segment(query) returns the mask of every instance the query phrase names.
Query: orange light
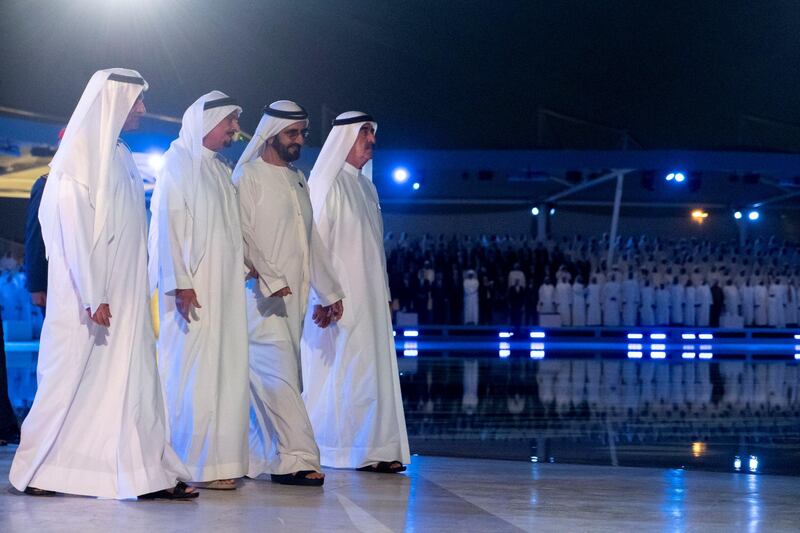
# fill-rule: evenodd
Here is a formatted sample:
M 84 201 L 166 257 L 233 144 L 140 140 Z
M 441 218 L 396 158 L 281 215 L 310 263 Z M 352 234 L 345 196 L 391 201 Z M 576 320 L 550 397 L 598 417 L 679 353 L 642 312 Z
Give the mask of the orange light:
M 707 444 L 704 442 L 692 442 L 692 453 L 693 457 L 698 458 L 702 455 L 706 453 L 707 448 Z
M 708 218 L 708 213 L 700 209 L 696 209 L 691 212 L 691 216 L 694 221 L 698 223 L 702 224 L 705 219 Z

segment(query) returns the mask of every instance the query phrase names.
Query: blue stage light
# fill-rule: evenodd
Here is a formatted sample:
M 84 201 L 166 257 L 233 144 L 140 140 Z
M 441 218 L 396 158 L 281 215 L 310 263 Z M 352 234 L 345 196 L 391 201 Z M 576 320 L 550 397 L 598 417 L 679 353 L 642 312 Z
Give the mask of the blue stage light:
M 682 339 L 687 340 L 694 340 L 696 339 L 696 335 L 693 333 L 683 333 L 682 335 Z
M 734 212 L 734 218 L 737 220 L 739 220 L 743 217 L 742 212 L 737 210 L 737 211 Z
M 501 338 L 509 338 L 513 336 L 515 334 L 512 332 L 502 331 L 498 333 L 498 337 Z
M 545 356 L 545 351 L 543 350 L 531 350 L 530 353 L 530 358 L 535 359 L 543 359 Z
M 685 179 L 686 179 L 684 174 L 680 172 L 678 172 L 674 174 L 674 179 L 676 182 L 681 183 L 685 181 Z
M 643 338 L 643 334 L 639 333 L 628 333 L 627 336 L 628 339 L 641 339 Z
M 420 184 L 419 182 L 415 182 L 414 184 L 413 182 L 412 189 L 415 190 L 415 191 L 420 189 Z
M 403 336 L 406 337 L 417 337 L 419 336 L 419 332 L 416 330 L 406 330 L 403 332 Z
M 641 359 L 643 355 L 641 351 L 628 351 L 626 356 L 630 359 Z
M 403 344 L 403 355 L 407 357 L 414 357 L 418 356 L 418 346 L 416 342 L 410 341 L 405 341 Z
M 393 170 L 392 175 L 394 181 L 399 184 L 403 184 L 408 180 L 410 175 L 407 169 L 403 167 L 398 167 Z
M 683 352 L 682 354 L 682 358 L 685 359 L 693 359 L 696 357 L 696 353 L 694 352 Z
M 757 211 L 753 210 L 748 213 L 748 219 L 751 221 L 755 221 L 759 219 L 761 214 Z
M 539 331 L 531 331 L 529 336 L 531 337 L 529 338 L 545 338 L 545 332 Z
M 666 334 L 662 333 L 654 333 L 650 334 L 650 339 L 653 340 L 661 340 L 666 339 Z
M 650 354 L 651 359 L 665 359 L 666 357 L 666 352 L 662 351 L 651 351 Z
M 531 210 L 531 214 L 534 216 L 538 216 L 539 214 L 539 208 L 537 207 L 533 207 Z
M 549 214 L 552 215 L 550 216 L 555 215 L 556 211 L 556 209 L 554 207 L 550 209 Z

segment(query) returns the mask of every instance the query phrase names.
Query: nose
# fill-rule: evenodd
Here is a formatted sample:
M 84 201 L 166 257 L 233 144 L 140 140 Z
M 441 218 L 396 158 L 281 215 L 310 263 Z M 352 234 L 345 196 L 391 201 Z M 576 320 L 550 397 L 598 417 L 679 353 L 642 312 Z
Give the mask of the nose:
M 241 131 L 238 118 L 237 120 L 236 118 L 232 123 L 233 129 L 237 132 Z
M 295 139 L 295 143 L 301 145 L 301 146 L 304 145 L 306 139 L 305 136 L 301 134 Z

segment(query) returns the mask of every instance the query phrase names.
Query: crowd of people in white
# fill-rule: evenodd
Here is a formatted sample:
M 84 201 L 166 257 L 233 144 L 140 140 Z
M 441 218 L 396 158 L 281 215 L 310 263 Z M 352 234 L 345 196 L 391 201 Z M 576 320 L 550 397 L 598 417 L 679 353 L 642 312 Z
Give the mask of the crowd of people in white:
M 538 292 L 538 311 L 540 315 L 557 314 L 563 326 L 660 326 L 679 325 L 691 327 L 784 327 L 798 323 L 800 276 L 794 265 L 796 250 L 789 252 L 786 247 L 761 246 L 759 241 L 753 246 L 718 245 L 714 248 L 709 242 L 692 244 L 682 241 L 665 245 L 652 245 L 641 239 L 638 246 L 628 246 L 611 268 L 603 268 L 599 255 L 589 259 L 594 265 L 588 280 L 579 274 L 575 276 L 562 266 L 555 274 L 555 280 L 546 277 Z

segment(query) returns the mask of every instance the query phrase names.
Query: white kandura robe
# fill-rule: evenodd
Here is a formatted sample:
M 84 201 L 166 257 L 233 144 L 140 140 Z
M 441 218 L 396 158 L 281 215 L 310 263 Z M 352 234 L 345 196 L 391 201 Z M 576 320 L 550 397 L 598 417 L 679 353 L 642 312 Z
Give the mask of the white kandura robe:
M 602 312 L 600 299 L 601 295 L 601 286 L 597 283 L 590 283 L 587 288 L 587 309 L 586 326 L 596 326 L 601 324 Z
M 322 464 L 331 467 L 354 468 L 385 461 L 411 462 L 401 394 L 389 303 L 390 297 L 383 240 L 383 224 L 377 192 L 372 182 L 351 165 L 345 164 L 331 185 L 326 197 L 324 210 L 318 221 L 318 230 L 332 257 L 335 273 L 347 298 L 347 307 L 341 320 L 335 325 L 323 330 L 316 327 L 307 312 L 302 344 L 303 394 L 321 454 Z
M 624 326 L 633 326 L 637 325 L 637 314 L 640 298 L 639 282 L 634 279 L 626 279 L 622 284 L 622 299 L 623 303 L 622 314 L 622 321 Z
M 159 307 L 160 331 L 158 343 L 159 367 L 167 403 L 172 446 L 190 470 L 193 481 L 201 482 L 242 477 L 248 472 L 248 361 L 244 282 L 245 273 L 238 202 L 235 189 L 230 180 L 230 169 L 210 150 L 203 148 L 197 194 L 205 198 L 206 211 L 201 215 L 207 217 L 204 255 L 193 273 L 189 265 L 189 236 L 193 235 L 192 220 L 180 190 L 166 173 L 160 177 L 158 210 L 158 224 L 151 231 L 158 234 Z M 176 309 L 174 289 L 194 289 L 201 307 L 193 310 L 188 324 Z
M 584 285 L 576 281 L 572 286 L 572 326 L 586 326 L 586 294 L 587 290 Z
M 478 299 L 479 282 L 477 278 L 465 278 L 463 282 L 464 321 L 464 324 L 478 324 L 479 320 L 479 297 Z
M 613 280 L 608 282 L 603 286 L 602 293 L 603 321 L 603 326 L 620 326 L 620 320 L 621 286 L 619 282 Z
M 560 316 L 562 326 L 571 326 L 571 320 L 572 288 L 568 282 L 564 281 L 559 281 L 556 286 L 554 295 L 557 312 Z
M 250 362 L 250 463 L 248 476 L 254 478 L 266 473 L 281 475 L 307 470 L 321 470 L 319 450 L 314 439 L 314 433 L 302 397 L 300 346 L 304 319 L 310 292 L 313 286 L 313 301 L 327 307 L 345 297 L 334 274 L 330 259 L 315 227 L 306 179 L 302 172 L 293 168 L 270 165 L 258 157 L 242 166 L 238 186 L 246 260 L 259 274 L 259 280 L 249 279 L 246 291 Z M 269 295 L 287 286 L 293 294 L 280 298 Z M 345 315 L 350 311 L 345 300 Z
M 763 284 L 760 284 L 754 287 L 754 322 L 756 326 L 762 327 L 767 325 L 768 315 L 768 307 L 769 303 L 767 286 Z
M 552 284 L 546 283 L 540 286 L 538 293 L 538 299 L 537 310 L 539 314 L 550 314 L 555 312 L 555 306 L 554 302 L 555 288 Z
M 189 480 L 189 473 L 169 445 L 162 394 L 159 382 L 148 294 L 146 232 L 143 183 L 128 149 L 118 144 L 109 175 L 111 206 L 101 242 L 107 242 L 106 253 L 94 256 L 100 260 L 88 265 L 94 216 L 87 188 L 66 176 L 50 177 L 56 195 L 60 231 L 57 245 L 49 247 L 48 292 L 47 315 L 41 338 L 37 372 L 38 388 L 34 403 L 22 427 L 22 438 L 8 477 L 18 491 L 30 486 L 64 493 L 123 499 L 175 486 L 177 479 Z M 85 300 L 93 293 L 99 302 L 108 302 L 112 316 L 109 329 L 95 324 L 87 316 Z
M 654 312 L 655 298 L 655 292 L 652 285 L 642 285 L 640 292 L 641 299 L 640 308 L 640 325 L 645 326 L 650 326 L 655 325 L 655 316 Z

